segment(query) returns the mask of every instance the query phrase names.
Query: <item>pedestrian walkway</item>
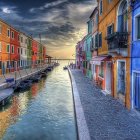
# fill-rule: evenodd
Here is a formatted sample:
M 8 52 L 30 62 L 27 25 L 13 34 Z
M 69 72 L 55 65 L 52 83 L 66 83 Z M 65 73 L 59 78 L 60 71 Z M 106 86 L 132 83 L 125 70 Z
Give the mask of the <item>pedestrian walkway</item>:
M 49 66 L 49 64 L 45 64 L 43 65 L 38 65 L 37 67 L 33 68 L 24 68 L 21 70 L 19 70 L 15 72 L 11 72 L 7 74 L 1 75 L 0 76 L 0 85 L 1 85 L 5 82 L 5 78 L 13 78 L 17 80 L 18 80 L 24 77 L 32 74 L 44 69 L 48 66 Z
M 80 70 L 71 70 L 71 72 L 75 80 L 79 94 L 82 105 L 84 112 L 85 117 L 89 131 L 90 136 L 91 140 L 140 140 L 140 117 L 133 112 L 134 111 L 129 111 L 117 100 L 113 98 L 109 95 L 105 96 L 98 87 L 95 86 L 89 79 L 84 76 Z M 82 126 L 82 121 L 81 124 Z

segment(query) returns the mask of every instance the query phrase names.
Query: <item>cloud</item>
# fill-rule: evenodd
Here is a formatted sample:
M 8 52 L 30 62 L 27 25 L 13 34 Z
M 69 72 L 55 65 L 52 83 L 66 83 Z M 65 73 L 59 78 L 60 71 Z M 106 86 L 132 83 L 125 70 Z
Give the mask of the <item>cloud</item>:
M 11 11 L 8 7 L 3 7 L 2 9 L 2 13 L 3 12 L 8 14 L 12 12 Z
M 84 34 L 85 36 L 87 32 L 87 25 L 86 23 L 89 19 L 89 17 L 93 10 L 96 5 L 96 0 L 59 0 L 51 2 L 45 3 L 47 2 L 45 0 L 44 3 L 43 7 L 41 2 L 40 4 L 40 0 L 35 0 L 39 2 L 37 2 L 38 7 L 34 5 L 32 6 L 35 8 L 31 8 L 32 4 L 32 2 L 29 7 L 30 8 L 24 7 L 24 10 L 28 12 L 27 13 L 23 12 L 19 6 L 22 7 L 19 2 L 19 5 L 12 6 L 7 4 L 6 3 L 1 6 L 0 7 L 0 17 L 1 17 L 17 28 L 23 31 L 29 35 L 32 34 L 35 39 L 39 40 L 39 34 L 43 35 L 42 36 L 42 41 L 47 47 L 47 51 L 50 55 L 52 54 L 56 58 L 59 54 L 61 57 L 65 57 L 64 56 L 63 52 L 69 56 L 64 55 L 67 57 L 71 57 L 74 52 L 76 43 L 83 38 Z M 5 7 L 5 14 L 1 9 Z M 32 0 L 30 0 L 31 3 Z
M 47 3 L 43 6 L 41 6 L 38 8 L 32 8 L 28 11 L 30 11 L 30 13 L 35 13 L 37 11 L 46 9 L 57 6 L 66 2 L 68 2 L 68 0 L 58 0 L 58 1 Z

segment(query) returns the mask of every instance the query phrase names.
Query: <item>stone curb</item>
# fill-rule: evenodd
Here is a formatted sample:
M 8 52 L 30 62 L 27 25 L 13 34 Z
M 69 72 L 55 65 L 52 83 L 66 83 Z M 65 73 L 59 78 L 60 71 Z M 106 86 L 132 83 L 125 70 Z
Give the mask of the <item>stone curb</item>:
M 74 103 L 75 111 L 76 115 L 76 119 L 78 130 L 78 134 L 79 140 L 91 140 L 90 137 L 89 131 L 88 128 L 85 117 L 82 105 L 80 99 L 79 94 L 75 80 L 72 74 L 70 69 L 68 68 L 69 75 L 71 80 L 72 88 Z

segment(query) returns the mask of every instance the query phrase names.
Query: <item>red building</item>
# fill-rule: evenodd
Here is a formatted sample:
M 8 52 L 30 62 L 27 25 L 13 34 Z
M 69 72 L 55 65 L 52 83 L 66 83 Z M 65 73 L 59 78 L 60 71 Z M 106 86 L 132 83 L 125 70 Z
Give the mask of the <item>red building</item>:
M 14 70 L 18 70 L 20 66 L 20 33 L 15 29 L 11 27 L 10 28 L 10 55 L 9 53 L 10 57 L 10 71 L 13 72 Z
M 37 59 L 38 55 L 37 57 L 38 53 L 38 42 L 34 40 L 32 42 L 32 65 L 34 68 L 37 64 L 37 63 L 38 57 Z
M 43 46 L 43 63 L 46 63 L 46 48 L 47 47 Z

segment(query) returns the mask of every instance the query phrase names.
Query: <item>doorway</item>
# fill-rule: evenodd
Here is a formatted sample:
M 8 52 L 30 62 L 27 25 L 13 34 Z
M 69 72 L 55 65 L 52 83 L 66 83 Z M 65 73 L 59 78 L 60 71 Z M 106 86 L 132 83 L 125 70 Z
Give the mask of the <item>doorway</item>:
M 126 62 L 122 60 L 119 60 L 118 63 L 118 68 L 117 83 L 117 89 L 118 97 L 124 102 L 125 102 L 125 98 L 126 86 L 126 80 L 125 82 L 126 76 Z
M 112 77 L 111 75 L 112 69 L 111 65 L 112 66 L 111 62 L 106 62 L 106 90 L 110 95 L 111 93 L 111 89 L 112 85 L 111 87 L 112 83 L 111 81 Z

